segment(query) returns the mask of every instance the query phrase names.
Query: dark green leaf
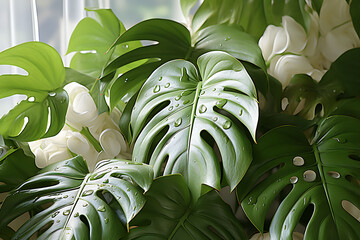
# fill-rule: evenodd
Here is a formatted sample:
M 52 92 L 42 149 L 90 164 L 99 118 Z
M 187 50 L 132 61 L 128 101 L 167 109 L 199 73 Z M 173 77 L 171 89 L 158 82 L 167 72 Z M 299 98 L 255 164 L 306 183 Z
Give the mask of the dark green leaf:
M 360 235 L 359 229 L 360 223 L 346 211 L 343 206 L 345 200 L 360 208 L 360 190 L 358 182 L 360 177 L 360 167 L 359 163 L 360 149 L 360 129 L 353 126 L 360 126 L 360 120 L 345 116 L 333 116 L 323 120 L 318 128 L 311 147 L 303 133 L 297 128 L 288 126 L 275 129 L 262 137 L 254 148 L 254 161 L 247 174 L 238 186 L 238 195 L 242 202 L 242 207 L 253 224 L 262 232 L 266 215 L 271 205 L 280 192 L 287 186 L 292 186 L 291 190 L 281 202 L 274 216 L 270 227 L 271 239 L 289 239 L 303 214 L 309 214 L 310 218 L 306 223 L 305 240 L 310 239 L 358 239 Z M 313 205 L 313 212 L 303 212 L 311 205 Z
M 223 177 L 232 189 L 237 185 L 246 171 L 252 159 L 250 142 L 248 138 L 248 131 L 242 128 L 244 124 L 254 139 L 258 117 L 258 107 L 256 97 L 256 91 L 254 85 L 242 64 L 230 55 L 223 52 L 210 52 L 201 56 L 198 60 L 199 73 L 193 64 L 184 60 L 174 60 L 163 65 L 152 74 L 142 87 L 132 113 L 131 124 L 133 128 L 135 141 L 133 159 L 140 162 L 148 162 L 154 167 L 155 175 L 175 173 L 182 173 L 190 187 L 194 198 L 199 198 L 201 191 L 201 185 L 204 184 L 219 189 L 221 177 L 221 164 L 223 168 Z M 212 147 L 215 142 L 220 150 L 222 165 L 219 158 Z M 162 167 L 166 168 L 162 174 Z
M 266 27 L 271 24 L 273 25 L 277 25 L 281 24 L 282 16 L 286 15 L 292 17 L 306 29 L 309 29 L 310 20 L 309 13 L 305 10 L 306 6 L 306 0 L 296 0 L 292 1 L 282 0 L 273 1 L 267 0 L 250 1 L 240 0 L 205 0 L 194 15 L 192 23 L 192 28 L 194 32 L 200 31 L 200 30 L 212 25 L 221 24 L 234 25 L 249 33 L 258 40 L 262 35 Z
M 126 228 L 121 224 L 126 224 L 138 213 L 145 203 L 142 189 L 148 190 L 152 181 L 153 176 L 152 169 L 148 166 L 134 163 L 124 160 L 105 160 L 99 163 L 93 173 L 89 173 L 85 162 L 80 156 L 75 158 L 53 164 L 41 170 L 38 174 L 22 184 L 6 198 L 0 211 L 0 228 L 5 226 L 10 222 L 25 212 L 35 209 L 41 206 L 47 206 L 29 220 L 16 232 L 15 239 L 27 239 L 40 229 L 45 228 L 39 239 L 117 239 L 126 233 Z
M 7 138 L 13 138 L 19 141 L 30 141 L 45 137 L 49 137 L 55 135 L 62 129 L 65 119 L 68 102 L 68 97 L 66 92 L 61 88 L 65 78 L 65 70 L 63 66 L 61 58 L 54 48 L 40 42 L 28 42 L 6 50 L 0 53 L 0 64 L 17 66 L 25 70 L 28 74 L 24 75 L 9 74 L 0 76 L 0 98 L 7 97 L 16 94 L 26 95 L 28 99 L 22 101 L 7 114 L 0 119 L 0 134 Z
M 360 14 L 359 16 L 360 8 L 360 1 L 350 1 L 350 12 L 352 20 L 355 30 L 357 33 L 360 38 Z
M 223 202 L 219 195 L 214 191 L 209 192 L 203 196 L 194 204 L 191 200 L 190 192 L 182 176 L 178 175 L 160 177 L 155 180 L 150 189 L 145 196 L 147 200 L 143 210 L 139 214 L 130 224 L 134 226 L 126 239 L 158 239 L 156 240 L 167 239 L 179 240 L 188 239 L 245 239 L 244 231 L 238 221 L 234 216 L 229 206 Z
M 14 152 L 7 156 L 4 160 L 0 162 L 0 182 L 3 182 L 0 186 L 0 192 L 6 192 L 11 190 L 27 179 L 31 177 L 39 170 L 35 165 L 34 159 L 25 155 L 21 149 L 16 149 L 12 148 Z

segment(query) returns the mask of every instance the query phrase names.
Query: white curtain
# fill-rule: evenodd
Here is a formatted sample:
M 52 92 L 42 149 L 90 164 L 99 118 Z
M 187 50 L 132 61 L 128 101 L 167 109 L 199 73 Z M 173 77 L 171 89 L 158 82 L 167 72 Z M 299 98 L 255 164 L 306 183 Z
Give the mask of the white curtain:
M 114 12 L 127 28 L 145 19 L 154 18 L 166 18 L 175 20 L 180 22 L 184 22 L 180 8 L 179 0 L 77 0 L 0 0 L 0 51 L 1 51 L 24 42 L 33 41 L 39 41 L 44 42 L 52 46 L 59 52 L 63 59 L 65 66 L 69 66 L 71 56 L 65 56 L 69 40 L 72 32 L 79 21 L 86 16 L 85 8 L 112 8 Z M 18 102 L 27 97 L 23 96 L 15 96 L 0 100 L 0 117 L 11 109 Z M 23 70 L 15 67 L 0 65 L 0 75 L 5 74 L 21 74 Z

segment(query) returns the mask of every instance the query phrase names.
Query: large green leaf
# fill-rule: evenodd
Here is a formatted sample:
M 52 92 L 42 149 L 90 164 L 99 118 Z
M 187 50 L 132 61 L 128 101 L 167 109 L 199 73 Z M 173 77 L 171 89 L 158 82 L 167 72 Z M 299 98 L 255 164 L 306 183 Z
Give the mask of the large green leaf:
M 350 2 L 350 12 L 352 20 L 355 30 L 357 33 L 360 38 L 360 14 L 359 16 L 360 8 L 360 1 L 351 1 L 348 0 L 348 2 Z
M 212 191 L 203 196 L 194 204 L 191 199 L 190 192 L 182 176 L 178 175 L 159 177 L 161 178 L 155 179 L 150 189 L 145 196 L 147 200 L 143 210 L 134 219 L 130 224 L 134 227 L 125 239 L 152 239 L 156 240 L 167 239 L 179 240 L 188 239 L 245 239 L 244 231 L 228 205 L 224 203 L 217 192 Z
M 202 4 L 194 15 L 192 22 L 192 30 L 196 32 L 209 26 L 219 24 L 223 24 L 234 25 L 245 30 L 257 39 L 261 37 L 266 27 L 271 24 L 273 25 L 277 25 L 281 24 L 282 18 L 285 15 L 291 16 L 306 29 L 309 29 L 310 20 L 309 13 L 305 10 L 306 0 L 292 0 L 294 1 L 280 0 L 275 1 L 267 0 L 250 1 L 244 0 L 204 0 Z
M 68 97 L 66 92 L 61 88 L 65 77 L 65 70 L 61 58 L 54 48 L 40 42 L 28 42 L 6 50 L 0 53 L 0 65 L 11 65 L 19 67 L 26 71 L 27 75 L 10 74 L 0 75 L 0 98 L 2 98 L 17 94 L 27 95 L 28 99 L 22 101 L 9 112 L 0 119 L 0 134 L 7 138 L 13 138 L 19 141 L 30 141 L 38 139 L 42 137 L 49 137 L 55 135 L 62 129 L 65 119 L 68 102 Z
M 263 231 L 265 217 L 271 205 L 280 192 L 287 186 L 292 186 L 291 190 L 281 202 L 272 220 L 270 227 L 271 239 L 290 239 L 292 233 L 303 215 L 309 214 L 310 219 L 305 224 L 306 228 L 304 239 L 360 239 L 360 223 L 343 208 L 344 201 L 349 201 L 360 209 L 360 189 L 359 185 L 360 171 L 359 157 L 360 153 L 360 129 L 355 126 L 360 126 L 360 120 L 345 116 L 333 116 L 323 120 L 318 127 L 311 146 L 304 134 L 297 128 L 288 126 L 277 128 L 262 137 L 254 148 L 254 161 L 247 174 L 238 187 L 238 195 L 244 210 L 251 221 L 259 230 Z
M 240 30 L 229 26 L 214 26 L 201 32 L 201 35 L 191 36 L 189 30 L 181 24 L 170 20 L 160 19 L 150 19 L 142 22 L 131 28 L 119 37 L 115 45 L 124 44 L 125 42 L 141 40 L 150 41 L 149 45 L 136 49 L 119 57 L 110 63 L 105 70 L 105 74 L 113 73 L 119 67 L 141 60 L 148 59 L 147 63 L 131 70 L 122 75 L 115 81 L 110 90 L 110 103 L 113 108 L 120 100 L 127 101 L 140 89 L 143 83 L 157 67 L 168 61 L 176 59 L 180 59 L 191 60 L 194 64 L 198 56 L 206 52 L 217 50 L 228 52 L 240 60 L 248 61 L 261 68 L 266 69 L 262 55 L 256 41 Z
M 118 37 L 125 32 L 125 28 L 112 11 L 111 9 L 86 9 L 94 17 L 87 17 L 81 20 L 76 27 L 71 36 L 67 53 L 75 52 L 70 64 L 70 67 L 93 78 L 95 78 L 91 90 L 91 94 L 93 97 L 100 113 L 108 110 L 105 100 L 105 94 L 112 79 L 112 77 L 99 80 L 105 67 L 114 59 L 125 53 L 141 46 L 140 42 L 136 41 L 125 43 L 111 48 Z M 141 64 L 142 63 L 136 62 L 118 69 L 117 70 L 117 75 L 123 73 Z
M 201 56 L 198 60 L 199 73 L 193 64 L 184 60 L 175 60 L 163 65 L 152 74 L 142 87 L 132 113 L 131 122 L 133 129 L 135 142 L 133 154 L 134 161 L 143 162 L 149 162 L 154 168 L 155 175 L 178 173 L 183 174 L 193 193 L 194 198 L 200 197 L 202 183 L 220 190 L 221 172 L 221 164 L 223 168 L 223 177 L 232 189 L 238 184 L 249 166 L 252 158 L 250 141 L 242 125 L 245 125 L 254 139 L 258 117 L 258 107 L 254 85 L 242 64 L 230 55 L 223 52 L 211 52 Z M 214 141 L 219 148 L 221 157 L 217 156 L 213 148 Z M 166 168 L 162 174 L 162 167 Z
M 38 174 L 22 184 L 7 197 L 0 210 L 0 228 L 5 226 L 14 219 L 25 212 L 37 209 L 42 206 L 47 206 L 29 220 L 16 232 L 15 239 L 27 239 L 41 229 L 42 233 L 38 239 L 117 239 L 126 233 L 126 229 L 122 224 L 126 224 L 138 213 L 145 203 L 142 189 L 149 190 L 153 175 L 151 167 L 124 160 L 105 160 L 99 163 L 93 173 L 89 173 L 85 162 L 80 156 L 65 161 L 53 164 L 41 170 Z

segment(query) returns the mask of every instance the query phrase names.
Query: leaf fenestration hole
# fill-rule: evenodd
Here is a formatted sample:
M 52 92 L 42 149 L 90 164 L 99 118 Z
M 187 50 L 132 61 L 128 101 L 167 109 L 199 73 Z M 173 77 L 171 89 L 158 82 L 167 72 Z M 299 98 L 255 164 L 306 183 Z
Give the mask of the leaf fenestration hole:
M 159 144 L 159 143 L 164 137 L 167 133 L 170 127 L 167 124 L 156 136 L 153 141 L 146 157 L 146 163 L 150 162 L 150 161 L 152 154 L 156 148 Z
M 80 215 L 80 219 L 82 223 L 83 222 L 86 227 L 90 230 L 90 225 L 88 220 L 84 215 Z
M 289 102 L 288 98 L 283 98 L 281 102 L 281 108 L 284 112 L 286 109 L 289 104 Z
M 243 95 L 248 95 L 243 92 L 237 89 L 236 89 L 229 87 L 224 87 L 223 91 L 231 92 Z
M 325 116 L 324 115 L 324 108 L 322 104 L 320 103 L 316 105 L 315 110 L 315 116 L 318 115 L 321 117 Z
M 351 175 L 346 175 L 345 178 L 347 181 L 357 186 L 358 187 L 360 187 L 360 180 L 355 177 Z
M 301 217 L 300 218 L 299 222 L 296 226 L 294 230 L 294 231 L 299 232 L 304 234 L 307 226 L 309 222 L 313 215 L 314 211 L 315 208 L 313 204 L 309 204 L 305 209 L 303 212 Z
M 342 204 L 343 209 L 347 212 L 358 221 L 360 222 L 360 212 L 359 208 L 358 208 L 352 203 L 346 200 L 342 200 L 341 204 Z
M 53 180 L 49 180 L 45 182 L 43 181 L 35 182 L 37 181 L 32 182 L 28 182 L 21 186 L 21 188 L 17 190 L 22 191 L 32 189 L 40 188 L 44 188 L 53 186 L 59 184 L 59 181 Z
M 353 160 L 360 161 L 360 156 L 355 154 L 350 154 L 348 157 Z
M 0 65 L 0 75 L 18 75 L 27 76 L 29 75 L 27 71 L 24 69 L 16 66 L 10 65 Z
M 156 106 L 150 113 L 146 119 L 144 126 L 145 126 L 150 122 L 153 117 L 161 111 L 169 106 L 171 102 L 169 101 L 171 100 L 166 100 L 168 101 L 165 101 Z M 136 108 L 136 105 L 135 106 Z

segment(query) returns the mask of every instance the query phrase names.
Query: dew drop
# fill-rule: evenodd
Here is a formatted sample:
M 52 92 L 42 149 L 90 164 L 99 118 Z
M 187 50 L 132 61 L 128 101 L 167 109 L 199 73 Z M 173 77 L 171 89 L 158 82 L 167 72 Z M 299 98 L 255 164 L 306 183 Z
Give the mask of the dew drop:
M 101 205 L 103 206 L 100 206 L 96 209 L 101 212 L 105 212 L 106 210 L 105 206 Z
M 35 101 L 35 97 L 29 97 L 27 100 L 30 102 L 34 102 Z
M 248 201 L 248 205 L 250 205 L 252 202 L 252 197 L 249 197 Z
M 184 105 L 189 103 L 191 101 L 187 99 L 187 101 L 186 99 L 183 103 Z
M 85 203 L 81 206 L 86 207 L 88 206 L 88 203 Z
M 138 194 L 138 192 L 137 192 L 134 193 L 136 197 Z
M 266 205 L 263 203 L 262 206 L 263 207 Z
M 53 218 L 54 218 L 61 212 L 57 211 L 50 216 Z
M 63 212 L 63 216 L 64 215 L 66 216 L 70 214 L 70 210 L 67 210 Z
M 64 195 L 63 198 L 68 198 L 68 195 Z
M 243 109 L 241 109 L 239 113 L 239 116 L 242 116 L 243 112 Z
M 85 191 L 82 195 L 82 196 L 86 196 L 90 195 L 95 191 L 91 190 L 89 190 Z
M 177 96 L 173 99 L 175 99 L 175 101 L 177 101 L 181 99 L 181 96 Z
M 296 166 L 303 166 L 304 164 L 304 160 L 301 156 L 297 156 L 293 158 L 293 164 Z
M 180 126 L 182 122 L 182 118 L 179 118 L 175 121 L 174 126 L 176 127 Z
M 134 206 L 133 209 L 134 212 L 136 210 L 136 206 Z
M 124 44 L 123 46 L 122 44 L 122 48 L 127 49 L 129 48 L 129 45 L 128 44 Z
M 347 139 L 335 138 L 333 139 L 335 140 L 339 143 L 346 143 L 347 141 Z
M 312 170 L 308 170 L 304 172 L 303 175 L 304 181 L 311 182 L 315 180 L 316 178 L 316 173 Z
M 294 184 L 298 182 L 298 177 L 294 176 L 293 175 L 290 179 L 290 183 Z
M 174 110 L 173 109 L 173 106 L 171 106 L 167 109 L 170 111 Z
M 106 179 L 102 182 L 105 183 L 109 183 L 109 179 Z
M 219 46 L 222 47 L 222 44 L 220 42 Z
M 158 79 L 158 81 L 162 81 L 162 77 L 160 76 Z
M 77 212 L 74 214 L 74 217 L 79 217 L 80 214 Z
M 200 114 L 201 113 L 205 113 L 207 111 L 207 107 L 205 105 L 201 105 L 199 109 Z
M 175 104 L 175 107 L 179 107 L 179 104 Z
M 216 91 L 216 88 L 213 88 L 212 91 Z
M 336 179 L 340 178 L 341 174 L 340 176 L 340 173 L 334 171 L 330 171 L 326 173 L 328 174 L 328 175 Z
M 124 83 L 128 82 L 128 78 L 125 78 L 124 82 L 126 82 Z
M 130 191 L 130 188 L 125 189 L 128 191 Z
M 56 94 L 55 92 L 51 92 L 50 91 L 49 96 L 53 97 L 57 95 Z
M 226 36 L 224 40 L 227 41 L 231 39 L 231 37 L 229 35 L 227 38 Z
M 156 93 L 160 91 L 160 86 L 158 85 L 156 85 L 153 90 L 154 93 Z
M 55 221 L 58 223 L 60 223 L 60 220 Z
M 221 99 L 223 100 L 220 100 L 216 102 L 216 106 L 219 108 L 223 108 L 223 107 L 227 102 L 227 100 L 225 99 Z
M 223 128 L 225 129 L 229 129 L 230 128 L 232 124 L 231 121 L 227 121 L 223 124 Z
M 107 218 L 104 219 L 105 224 L 107 224 L 109 221 L 109 219 Z
M 205 91 L 203 89 L 200 93 L 200 95 L 204 95 L 205 93 Z
M 213 121 L 216 122 L 218 119 L 218 117 L 213 117 Z
M 164 87 L 166 88 L 170 87 L 170 83 L 167 83 L 167 85 L 166 83 Z

